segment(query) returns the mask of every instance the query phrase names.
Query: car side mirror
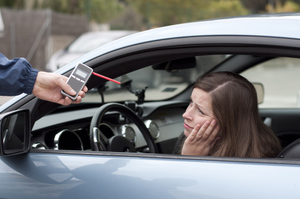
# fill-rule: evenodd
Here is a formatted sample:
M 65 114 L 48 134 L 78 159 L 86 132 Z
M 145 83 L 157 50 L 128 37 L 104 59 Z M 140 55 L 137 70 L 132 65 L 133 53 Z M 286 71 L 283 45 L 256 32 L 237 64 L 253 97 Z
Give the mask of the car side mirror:
M 252 83 L 256 90 L 258 103 L 259 104 L 263 103 L 264 99 L 264 88 L 262 84 L 260 83 Z
M 0 115 L 0 139 L 1 137 L 0 155 L 4 156 L 11 155 L 15 155 L 24 153 L 28 152 L 29 148 L 30 138 L 30 114 L 29 110 L 16 110 L 18 111 L 14 111 L 6 113 Z

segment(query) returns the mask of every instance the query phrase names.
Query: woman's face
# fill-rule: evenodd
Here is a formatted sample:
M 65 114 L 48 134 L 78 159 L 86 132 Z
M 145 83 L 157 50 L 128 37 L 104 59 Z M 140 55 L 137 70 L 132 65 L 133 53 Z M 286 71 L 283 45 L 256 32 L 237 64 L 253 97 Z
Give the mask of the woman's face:
M 191 133 L 196 124 L 200 124 L 201 126 L 207 121 L 212 121 L 213 118 L 215 118 L 213 113 L 212 106 L 212 102 L 210 94 L 198 88 L 194 88 L 192 93 L 191 96 L 191 101 L 184 114 L 183 115 L 184 120 L 185 118 L 184 125 L 184 133 L 186 137 Z

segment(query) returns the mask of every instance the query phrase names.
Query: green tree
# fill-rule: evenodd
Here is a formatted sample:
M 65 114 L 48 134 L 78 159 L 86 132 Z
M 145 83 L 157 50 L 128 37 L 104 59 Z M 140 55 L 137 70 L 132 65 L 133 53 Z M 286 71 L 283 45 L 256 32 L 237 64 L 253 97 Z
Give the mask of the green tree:
M 131 6 L 127 5 L 121 14 L 116 18 L 110 21 L 110 25 L 111 29 L 126 30 L 142 30 L 145 26 L 143 25 L 142 18 L 141 14 L 137 13 L 137 11 Z
M 215 18 L 220 17 L 228 17 L 233 16 L 244 15 L 249 14 L 249 11 L 242 5 L 240 1 L 234 0 L 214 0 L 216 1 L 211 1 L 211 3 L 208 9 L 208 14 L 207 18 L 211 18 L 211 17 Z
M 87 8 L 85 9 L 90 12 L 90 14 L 91 20 L 95 21 L 99 23 L 106 23 L 113 19 L 117 17 L 122 13 L 124 9 L 124 5 L 117 0 L 89 0 L 89 3 Z
M 149 27 L 158 26 L 163 26 L 167 25 L 199 20 L 220 17 L 224 17 L 236 15 L 247 14 L 247 11 L 240 2 L 239 0 L 209 0 L 211 1 L 203 0 L 163 0 L 165 1 L 157 0 L 126 0 L 131 5 L 142 15 L 144 19 L 144 23 Z
M 157 0 L 128 0 L 129 4 L 133 6 L 137 11 L 139 13 L 143 16 L 144 22 L 148 27 L 168 25 L 173 24 L 180 23 L 188 21 L 191 21 L 201 14 L 198 10 L 201 10 L 209 5 L 209 1 L 197 0 L 163 0 L 165 1 Z
M 299 12 L 300 10 L 300 5 L 297 3 L 293 1 L 286 1 L 283 5 L 282 3 L 278 1 L 275 5 L 268 4 L 266 7 L 266 11 L 269 13 L 278 13 L 295 12 Z
M 0 7 L 12 8 L 16 8 L 21 9 L 19 8 L 24 8 L 24 0 L 1 0 L 0 3 Z
M 35 0 L 35 8 L 49 8 L 55 11 L 63 13 L 74 14 L 80 14 L 84 13 L 84 1 L 80 0 L 43 0 L 42 3 L 38 3 L 41 1 Z
M 267 5 L 275 7 L 277 5 L 275 4 L 279 2 L 283 5 L 284 4 L 286 0 L 240 0 L 243 5 L 252 13 L 265 13 L 267 8 Z
M 78 14 L 87 15 L 88 18 L 92 21 L 94 21 L 98 23 L 105 23 L 114 18 L 118 16 L 122 11 L 124 7 L 122 3 L 121 3 L 117 0 L 43 0 L 42 5 L 41 3 L 40 5 L 38 0 L 36 0 L 35 7 L 36 8 L 49 8 L 55 11 L 63 13 L 72 14 Z

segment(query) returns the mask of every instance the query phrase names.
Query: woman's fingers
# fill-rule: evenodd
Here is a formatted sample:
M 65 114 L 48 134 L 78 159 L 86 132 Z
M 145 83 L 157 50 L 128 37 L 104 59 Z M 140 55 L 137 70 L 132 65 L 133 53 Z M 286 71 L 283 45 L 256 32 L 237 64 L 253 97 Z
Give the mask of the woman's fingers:
M 213 137 L 214 140 L 215 135 L 212 133 L 215 132 L 216 121 L 217 120 L 213 119 L 208 126 L 209 127 L 206 127 L 203 137 L 203 139 L 207 140 L 208 139 Z
M 191 142 L 194 141 L 195 137 L 196 137 L 197 133 L 198 132 L 200 128 L 200 124 L 197 124 L 194 128 L 190 134 L 187 138 L 187 140 Z
M 212 126 L 212 122 L 208 121 L 206 121 L 202 126 L 199 132 L 198 131 L 198 136 L 196 136 L 200 139 L 206 140 L 209 135 L 210 135 L 212 127 L 210 126 Z
M 214 127 L 212 131 L 210 136 L 208 137 L 208 141 L 213 142 L 216 138 L 220 129 L 220 126 L 215 124 L 217 123 L 215 121 Z
M 192 131 L 185 141 L 181 153 L 184 155 L 204 155 L 202 156 L 208 155 L 211 149 L 216 143 L 220 138 L 221 137 L 217 137 L 219 132 L 220 128 L 215 119 L 211 120 L 213 121 L 206 121 L 201 127 L 198 123 Z
M 196 125 L 196 126 L 191 133 L 191 140 L 195 141 L 199 141 L 201 140 L 205 141 L 207 140 L 212 142 L 216 137 L 217 135 L 219 130 L 219 126 L 217 125 L 216 124 L 216 120 L 214 119 L 211 121 L 207 121 L 200 127 L 200 125 Z

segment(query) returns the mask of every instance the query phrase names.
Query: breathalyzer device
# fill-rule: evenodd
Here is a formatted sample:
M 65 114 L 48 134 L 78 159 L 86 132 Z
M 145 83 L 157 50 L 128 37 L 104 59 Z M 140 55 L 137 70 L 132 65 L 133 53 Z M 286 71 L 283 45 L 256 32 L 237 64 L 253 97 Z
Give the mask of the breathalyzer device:
M 65 92 L 66 91 L 61 90 L 61 92 L 63 95 L 68 97 L 74 101 L 75 101 L 78 96 L 79 93 L 83 88 L 87 82 L 91 75 L 93 71 L 93 69 L 84 64 L 80 63 L 79 63 L 72 72 L 67 81 L 67 82 L 72 88 L 76 93 L 76 95 L 70 95 Z

